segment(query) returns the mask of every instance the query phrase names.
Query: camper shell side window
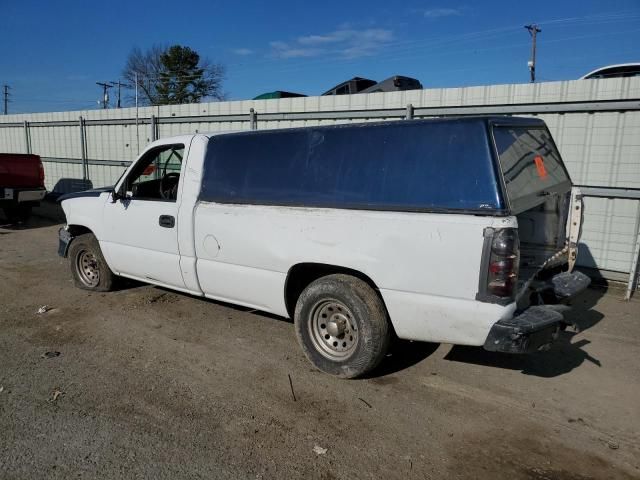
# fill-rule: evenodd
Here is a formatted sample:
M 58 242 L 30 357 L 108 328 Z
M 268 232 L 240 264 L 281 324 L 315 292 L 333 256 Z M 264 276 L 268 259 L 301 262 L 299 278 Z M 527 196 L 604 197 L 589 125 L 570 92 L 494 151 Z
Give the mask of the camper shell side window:
M 200 200 L 210 202 L 378 210 L 440 212 L 465 212 L 494 215 L 507 214 L 485 120 L 479 119 L 409 121 L 236 133 L 212 136 L 206 154 Z

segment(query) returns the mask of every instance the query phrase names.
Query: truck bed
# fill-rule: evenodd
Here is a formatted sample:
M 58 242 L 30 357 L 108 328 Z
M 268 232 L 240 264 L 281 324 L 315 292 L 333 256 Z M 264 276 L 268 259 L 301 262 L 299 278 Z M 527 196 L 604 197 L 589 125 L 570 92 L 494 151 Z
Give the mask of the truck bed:
M 0 153 L 0 187 L 23 188 L 42 187 L 44 177 L 41 164 L 41 158 L 37 155 L 27 154 Z

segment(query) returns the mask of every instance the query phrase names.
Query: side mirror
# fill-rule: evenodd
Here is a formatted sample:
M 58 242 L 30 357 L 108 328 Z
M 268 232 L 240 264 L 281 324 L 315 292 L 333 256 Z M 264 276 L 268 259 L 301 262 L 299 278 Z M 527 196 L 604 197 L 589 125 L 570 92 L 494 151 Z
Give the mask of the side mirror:
M 133 197 L 133 193 L 134 192 L 128 191 L 124 194 L 123 194 L 115 189 L 111 191 L 111 203 L 115 203 L 119 200 L 127 200 L 132 198 Z

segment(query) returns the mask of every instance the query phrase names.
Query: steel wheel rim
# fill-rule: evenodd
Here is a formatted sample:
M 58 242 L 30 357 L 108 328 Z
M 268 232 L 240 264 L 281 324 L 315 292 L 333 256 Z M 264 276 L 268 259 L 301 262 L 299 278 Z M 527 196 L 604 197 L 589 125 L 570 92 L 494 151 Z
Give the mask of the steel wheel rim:
M 100 273 L 97 259 L 95 255 L 87 250 L 83 250 L 77 255 L 76 266 L 80 279 L 86 286 L 93 287 L 98 285 L 100 278 Z
M 356 321 L 351 311 L 342 302 L 332 299 L 320 301 L 314 305 L 309 316 L 308 327 L 311 340 L 317 351 L 330 360 L 344 360 L 353 354 L 358 344 L 359 334 Z

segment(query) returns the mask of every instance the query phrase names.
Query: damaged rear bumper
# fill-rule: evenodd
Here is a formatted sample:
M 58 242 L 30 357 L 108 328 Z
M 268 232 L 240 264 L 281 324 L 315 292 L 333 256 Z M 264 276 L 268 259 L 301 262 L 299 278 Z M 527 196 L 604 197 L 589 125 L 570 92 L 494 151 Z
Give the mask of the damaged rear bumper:
M 509 353 L 530 353 L 541 349 L 557 339 L 563 317 L 561 313 L 544 306 L 535 306 L 529 308 L 522 313 L 508 320 L 500 320 L 493 325 L 483 347 L 487 350 Z
M 564 321 L 563 315 L 549 305 L 536 305 L 526 309 L 512 318 L 496 322 L 492 327 L 484 344 L 485 350 L 509 353 L 529 353 L 546 348 L 558 338 L 560 328 Z M 586 289 L 590 283 L 590 279 L 581 272 L 563 272 L 551 278 L 549 282 L 549 288 L 553 291 L 557 303 L 564 302 L 574 297 Z

